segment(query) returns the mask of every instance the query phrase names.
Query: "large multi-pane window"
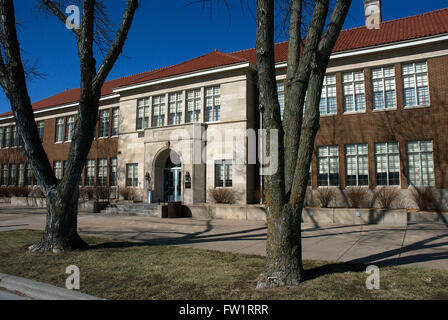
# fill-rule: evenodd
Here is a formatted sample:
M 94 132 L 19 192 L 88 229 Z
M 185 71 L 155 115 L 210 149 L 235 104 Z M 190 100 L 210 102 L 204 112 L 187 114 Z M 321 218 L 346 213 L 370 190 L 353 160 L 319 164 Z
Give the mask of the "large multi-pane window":
M 428 71 L 426 62 L 416 63 L 406 64 L 402 66 L 403 87 L 404 93 L 404 99 L 405 107 L 414 106 L 429 106 L 430 102 L 429 92 Z
M 101 138 L 108 137 L 109 135 L 109 123 L 110 115 L 109 110 L 102 110 L 100 111 L 99 128 L 99 133 L 98 137 Z
M 215 122 L 220 120 L 220 86 L 212 86 L 214 87 L 209 87 L 205 88 L 205 121 L 208 122 Z
M 111 158 L 110 175 L 110 186 L 116 186 L 117 184 L 117 158 Z
M 25 185 L 27 185 L 28 186 L 33 185 L 33 173 L 32 169 L 29 164 L 26 167 L 25 181 Z
M 95 160 L 87 160 L 85 174 L 85 185 L 88 186 L 94 186 L 95 182 Z
M 12 185 L 16 185 L 17 181 L 17 165 L 15 164 L 11 164 L 10 166 L 9 183 L 7 184 Z
M 368 144 L 355 144 L 353 145 L 346 145 L 345 151 L 346 153 L 346 186 L 364 186 L 368 185 Z
M 400 165 L 399 146 L 397 142 L 391 143 L 376 143 L 375 146 L 376 175 L 376 185 L 383 186 L 400 185 Z
M 11 144 L 10 145 L 11 141 L 11 127 L 6 127 L 5 132 L 5 139 L 4 144 L 5 148 L 9 148 Z
M 182 92 L 175 92 L 177 93 L 173 93 L 169 94 L 169 110 L 168 121 L 169 125 L 176 125 L 181 124 L 182 120 L 182 119 L 183 97 Z
M 322 93 L 320 103 L 320 115 L 335 115 L 337 112 L 337 106 L 336 79 L 336 75 L 326 75 L 323 84 Z
M 22 164 L 19 164 L 19 169 L 18 180 L 18 184 L 19 186 L 23 186 L 25 183 L 25 167 L 24 163 L 20 163 Z
M 317 151 L 318 165 L 318 186 L 339 186 L 339 150 L 338 146 L 324 146 L 322 147 L 318 147 Z
M 187 97 L 187 115 L 186 122 L 189 123 L 197 123 L 201 122 L 201 89 L 196 89 L 192 90 L 188 90 L 186 93 Z
M 159 95 L 153 97 L 153 102 L 152 107 L 153 111 L 152 126 L 155 127 L 160 127 L 164 126 L 165 120 L 165 95 Z
M 397 107 L 396 93 L 395 78 L 395 71 L 393 66 L 388 67 L 372 69 L 372 78 L 373 100 L 373 110 L 380 110 L 393 109 Z
M 138 99 L 137 104 L 137 130 L 141 130 L 149 127 L 149 122 L 150 110 L 149 105 L 150 101 L 149 98 L 141 98 L 143 99 Z
M 352 72 L 343 73 L 343 90 L 344 98 L 343 102 L 344 108 L 344 112 L 356 112 L 365 111 L 366 107 L 365 96 L 364 75 L 364 71 L 358 71 Z
M 232 187 L 232 161 L 230 160 L 218 160 L 220 161 L 215 161 L 215 188 Z
M 13 128 L 12 133 L 13 131 L 12 138 L 12 147 L 17 147 L 19 144 L 19 138 L 18 133 L 17 126 L 13 126 Z
M 108 163 L 107 159 L 99 159 L 98 162 L 98 172 L 97 185 L 100 186 L 105 186 L 107 185 L 108 169 Z
M 281 81 L 277 81 L 277 92 L 280 109 L 281 118 L 283 119 L 285 104 L 285 89 L 284 82 L 283 80 Z
M 116 108 L 112 109 L 112 128 L 111 135 L 114 136 L 118 136 L 119 132 L 119 108 Z
M 75 121 L 75 117 L 74 115 L 66 118 L 66 128 L 65 141 L 69 141 L 68 142 L 72 140 L 74 132 Z
M 54 161 L 54 173 L 56 178 L 58 179 L 62 179 L 62 161 Z
M 57 118 L 56 121 L 55 139 L 55 142 L 63 142 L 64 126 L 64 118 Z
M 138 164 L 127 164 L 126 167 L 126 186 L 129 187 L 138 187 Z
M 417 186 L 435 186 L 434 164 L 433 155 L 433 143 L 431 139 L 426 141 L 413 141 L 407 143 L 408 170 L 409 174 L 409 184 Z
M 7 164 L 3 164 L 2 167 L 2 171 L 1 184 L 4 186 L 8 184 L 8 178 L 9 170 L 9 166 Z
M 38 121 L 37 123 L 38 133 L 41 141 L 43 141 L 44 135 L 44 121 Z

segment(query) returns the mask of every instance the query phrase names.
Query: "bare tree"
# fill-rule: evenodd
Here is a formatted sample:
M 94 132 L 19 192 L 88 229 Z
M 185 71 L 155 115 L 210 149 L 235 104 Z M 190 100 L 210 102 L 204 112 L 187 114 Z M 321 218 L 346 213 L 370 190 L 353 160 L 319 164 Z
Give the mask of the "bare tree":
M 0 84 L 10 101 L 16 124 L 23 141 L 26 154 L 38 182 L 46 196 L 47 206 L 47 215 L 45 232 L 40 242 L 29 249 L 33 251 L 43 252 L 48 251 L 56 252 L 87 248 L 88 246 L 79 236 L 77 230 L 78 185 L 86 159 L 92 144 L 93 136 L 93 131 L 98 119 L 99 100 L 104 82 L 122 51 L 138 5 L 138 0 L 128 0 L 120 26 L 101 64 L 97 70 L 94 49 L 97 33 L 102 30 L 96 18 L 98 8 L 103 8 L 99 0 L 82 0 L 82 17 L 79 29 L 72 29 L 77 41 L 78 52 L 81 72 L 79 110 L 68 158 L 66 171 L 63 179 L 59 180 L 55 177 L 45 151 L 40 140 L 27 88 L 25 74 L 21 56 L 20 47 L 17 37 L 14 6 L 12 0 L 0 0 L 0 54 Z M 63 12 L 64 1 L 38 0 L 65 24 L 67 19 Z
M 333 48 L 339 35 L 351 4 L 351 0 L 337 0 L 327 25 L 325 24 L 330 14 L 330 0 L 316 0 L 305 42 L 301 38 L 304 0 L 291 0 L 290 11 L 289 46 L 284 120 L 282 122 L 277 94 L 274 49 L 274 0 L 257 0 L 257 27 L 256 50 L 258 73 L 259 99 L 260 109 L 263 114 L 263 127 L 267 129 L 266 150 L 270 150 L 271 138 L 270 132 L 278 129 L 278 153 L 279 157 L 278 171 L 270 176 L 265 176 L 267 207 L 267 262 L 264 272 L 260 275 L 257 288 L 264 288 L 299 284 L 303 279 L 301 236 L 301 215 L 307 187 L 309 170 L 320 118 L 319 105 L 324 77 Z M 306 96 L 305 116 L 303 112 Z

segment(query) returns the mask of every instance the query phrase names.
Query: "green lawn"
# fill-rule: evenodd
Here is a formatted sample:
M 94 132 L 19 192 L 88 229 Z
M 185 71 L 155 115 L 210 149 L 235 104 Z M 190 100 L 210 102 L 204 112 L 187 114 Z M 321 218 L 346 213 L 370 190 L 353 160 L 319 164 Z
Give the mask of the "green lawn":
M 255 290 L 256 279 L 264 267 L 264 257 L 201 250 L 172 246 L 153 246 L 140 243 L 124 242 L 88 237 L 83 238 L 92 246 L 92 250 L 60 254 L 32 254 L 27 252 L 26 248 L 40 239 L 41 232 L 31 231 L 0 232 L 0 272 L 28 278 L 64 287 L 66 277 L 65 270 L 68 265 L 77 265 L 81 272 L 81 292 L 109 299 L 264 299 L 268 300 L 275 299 L 448 299 L 448 272 L 419 268 L 407 268 L 389 267 L 381 268 L 381 290 L 366 290 L 365 283 L 366 279 L 365 266 L 315 261 L 305 261 L 304 266 L 308 279 L 299 286 L 266 290 Z

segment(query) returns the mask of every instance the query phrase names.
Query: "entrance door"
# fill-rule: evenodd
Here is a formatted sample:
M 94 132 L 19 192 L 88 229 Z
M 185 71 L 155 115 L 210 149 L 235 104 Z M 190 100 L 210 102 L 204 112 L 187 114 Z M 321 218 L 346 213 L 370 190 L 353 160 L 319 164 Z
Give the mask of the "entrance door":
M 165 189 L 164 195 L 165 193 L 164 200 L 166 202 L 180 202 L 181 200 L 181 168 L 172 168 L 168 169 L 165 169 Z

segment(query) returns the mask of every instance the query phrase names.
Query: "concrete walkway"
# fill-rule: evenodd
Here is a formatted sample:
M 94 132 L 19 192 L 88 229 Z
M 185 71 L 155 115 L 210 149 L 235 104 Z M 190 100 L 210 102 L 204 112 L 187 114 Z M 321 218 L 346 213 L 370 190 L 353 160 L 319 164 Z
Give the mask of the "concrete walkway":
M 305 259 L 385 265 L 414 266 L 448 270 L 448 225 L 433 223 L 430 224 L 413 224 L 401 227 L 390 227 L 382 225 L 367 225 L 345 226 L 333 225 L 317 228 L 313 225 L 303 224 L 303 255 Z M 127 216 L 109 216 L 79 213 L 78 227 L 81 234 L 128 241 L 142 241 L 154 244 L 163 244 L 185 246 L 197 248 L 258 255 L 265 255 L 266 227 L 264 222 L 232 220 L 200 220 L 188 218 L 171 220 L 151 217 Z M 43 230 L 45 223 L 45 212 L 41 209 L 17 208 L 2 204 L 0 208 L 0 231 L 26 229 Z

